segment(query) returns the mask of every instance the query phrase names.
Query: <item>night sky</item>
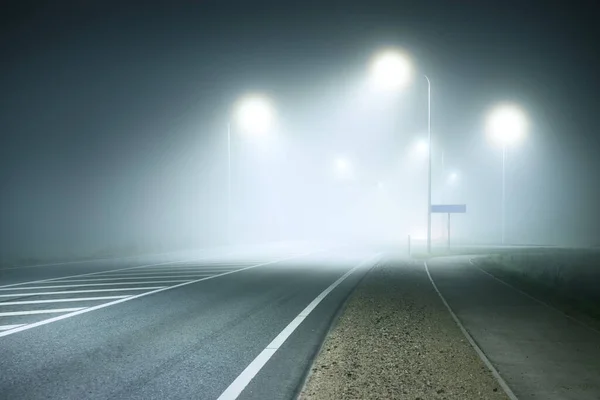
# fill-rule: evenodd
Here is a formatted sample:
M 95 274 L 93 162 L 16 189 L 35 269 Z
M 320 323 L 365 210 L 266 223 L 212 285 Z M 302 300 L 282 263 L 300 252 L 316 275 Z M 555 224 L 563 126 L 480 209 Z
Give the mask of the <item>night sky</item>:
M 365 70 L 372 54 L 383 46 L 400 46 L 414 58 L 417 69 L 432 78 L 433 133 L 449 159 L 467 175 L 463 197 L 475 219 L 470 234 L 489 231 L 483 225 L 497 225 L 500 152 L 490 146 L 484 138 L 484 116 L 491 106 L 502 101 L 516 102 L 525 109 L 532 124 L 527 139 L 510 153 L 508 170 L 512 241 L 525 243 L 600 244 L 599 137 L 598 123 L 599 95 L 597 11 L 592 1 L 310 1 L 296 2 L 274 1 L 78 1 L 3 3 L 0 43 L 0 190 L 0 252 L 7 257 L 82 254 L 130 245 L 164 247 L 219 242 L 224 168 L 224 133 L 231 106 L 240 94 L 259 89 L 276 98 L 281 114 L 285 117 L 305 146 L 294 147 L 304 161 L 319 154 L 317 142 L 328 134 L 303 123 L 305 115 L 326 119 L 330 103 L 318 93 L 336 90 Z M 411 89 L 414 107 L 406 107 L 411 119 L 398 125 L 407 131 L 424 130 L 424 83 L 417 79 Z

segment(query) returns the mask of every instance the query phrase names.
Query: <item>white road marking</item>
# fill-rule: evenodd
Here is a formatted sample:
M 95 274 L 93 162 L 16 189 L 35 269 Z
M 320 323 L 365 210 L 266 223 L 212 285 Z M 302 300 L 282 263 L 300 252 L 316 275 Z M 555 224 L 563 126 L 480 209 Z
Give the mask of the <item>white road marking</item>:
M 162 270 L 143 272 L 138 272 L 112 273 L 108 273 L 101 276 L 135 276 L 133 275 L 141 276 L 145 276 L 167 274 L 171 275 L 176 274 L 190 274 L 199 273 L 206 274 L 219 272 L 223 272 L 229 270 L 234 270 L 238 268 L 228 268 L 216 270 L 212 269 L 207 270 L 201 269 L 190 269 L 184 270 L 176 269 L 166 270 Z
M 99 278 L 95 277 L 94 278 L 78 279 L 72 279 L 56 280 L 51 283 L 59 283 L 82 282 L 110 281 L 135 280 L 157 279 L 184 278 L 192 278 L 206 276 L 211 274 L 194 274 L 192 275 L 175 275 L 177 276 L 170 275 L 150 276 L 116 277 Z
M 4 302 L 0 302 L 0 306 L 20 305 L 35 304 L 41 304 L 61 302 L 67 302 L 90 301 L 109 300 L 120 299 L 125 298 L 130 296 L 103 296 L 101 297 L 75 298 L 52 299 L 46 300 L 28 300 L 24 301 Z
M 253 260 L 253 261 L 248 260 L 246 261 L 240 261 L 238 262 L 234 261 L 226 262 L 228 261 L 216 262 L 209 262 L 211 261 L 201 263 L 193 262 L 186 262 L 185 267 L 211 266 L 217 266 L 215 267 L 224 266 L 242 266 L 255 263 L 257 262 L 257 260 Z
M 39 264 L 18 266 L 16 267 L 0 268 L 0 271 L 9 270 L 44 267 L 64 265 L 77 264 L 81 264 L 104 261 L 120 261 L 138 258 L 150 257 L 159 256 L 174 255 L 183 253 L 191 251 L 196 252 L 205 252 L 211 250 L 215 250 L 222 249 L 222 247 L 215 248 L 206 248 L 194 250 L 187 250 L 175 252 L 157 253 L 153 253 L 140 255 L 136 255 L 123 257 L 115 257 L 81 260 L 77 260 L 60 262 Z M 208 256 L 204 258 L 210 258 Z
M 224 273 L 182 283 L 143 293 L 125 298 L 83 309 L 76 309 L 72 312 L 26 325 L 14 329 L 9 331 L 0 332 L 0 337 L 3 337 L 44 325 L 59 321 L 65 319 L 111 306 L 136 299 L 165 291 L 170 290 L 208 280 L 259 267 L 273 264 L 297 258 L 314 253 L 315 251 L 307 253 L 293 256 L 269 262 L 253 265 Z
M 118 269 L 108 270 L 90 273 L 73 275 L 47 279 L 32 281 L 23 282 L 19 283 L 0 286 L 0 291 L 3 288 L 15 287 L 20 286 L 37 283 L 41 283 L 50 282 L 61 279 L 73 278 L 77 277 L 90 276 L 111 272 L 129 270 L 139 268 L 143 268 L 155 266 L 166 265 L 171 265 L 176 264 L 181 262 L 185 262 L 188 260 L 181 260 L 179 261 L 173 261 L 161 263 L 130 267 Z
M 463 334 L 486 366 L 491 372 L 510 400 L 519 400 L 508 385 L 487 357 L 468 332 L 440 292 L 431 275 L 426 261 L 424 263 L 425 269 L 430 281 L 438 295 Z
M 194 265 L 189 265 L 184 263 L 187 261 L 181 261 L 177 265 L 171 266 L 170 265 L 156 266 L 145 268 L 145 270 L 158 270 L 181 269 L 191 269 L 214 268 L 234 268 L 247 266 L 255 264 L 250 262 L 249 262 L 238 265 L 226 264 L 221 265 L 217 265 L 201 262 Z
M 22 269 L 44 267 L 55 266 L 75 264 L 83 264 L 95 262 L 106 261 L 116 261 L 125 260 L 138 257 L 138 258 L 142 256 L 128 256 L 130 257 L 114 258 L 105 258 L 82 260 L 77 260 L 65 262 L 47 263 L 42 264 L 26 265 L 15 267 L 2 268 L 1 270 L 9 270 Z
M 333 283 L 318 296 L 279 333 L 271 342 L 244 370 L 229 386 L 216 400 L 235 400 L 281 346 L 304 320 L 317 306 L 323 299 L 357 269 L 374 262 L 381 254 L 374 256 L 354 267 Z
M 10 330 L 24 325 L 26 324 L 16 324 L 14 325 L 0 325 L 0 331 Z
M 165 286 L 156 286 L 154 287 L 147 287 L 125 288 L 99 289 L 76 290 L 72 291 L 61 291 L 47 292 L 25 293 L 3 294 L 0 297 L 13 297 L 36 296 L 54 295 L 71 294 L 76 294 L 87 293 L 102 292 L 125 291 L 130 291 L 151 290 L 160 289 Z M 19 290 L 19 288 L 13 290 Z
M 19 287 L 18 290 L 34 290 L 54 288 L 63 288 L 78 287 L 101 286 L 124 285 L 147 284 L 177 283 L 185 282 L 189 280 L 169 280 L 167 281 L 154 281 L 132 282 L 126 282 L 104 283 L 87 284 L 65 285 L 37 286 L 35 287 Z M 0 288 L 0 291 L 15 290 L 12 288 Z
M 77 308 L 67 308 L 59 309 L 37 310 L 22 311 L 12 312 L 0 312 L 0 317 L 11 316 L 18 316 L 38 314 L 57 313 L 66 313 L 79 311 L 85 308 L 82 307 Z M 5 336 L 13 332 L 4 332 L 0 333 L 0 336 Z M 25 326 L 21 327 L 20 328 L 21 329 L 25 328 L 26 324 Z

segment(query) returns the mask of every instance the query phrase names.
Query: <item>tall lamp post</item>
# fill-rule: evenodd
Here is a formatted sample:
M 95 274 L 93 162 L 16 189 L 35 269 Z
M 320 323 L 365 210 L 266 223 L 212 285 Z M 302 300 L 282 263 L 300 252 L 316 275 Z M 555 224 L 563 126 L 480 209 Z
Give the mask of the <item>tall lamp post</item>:
M 491 139 L 496 143 L 502 147 L 502 170 L 501 225 L 501 242 L 503 246 L 506 242 L 506 167 L 506 151 L 508 146 L 515 145 L 525 134 L 527 130 L 527 117 L 520 107 L 510 104 L 504 104 L 494 108 L 488 115 L 487 124 L 487 131 Z
M 388 50 L 376 55 L 373 61 L 371 71 L 371 77 L 376 87 L 386 90 L 398 90 L 407 85 L 411 79 L 412 71 L 411 63 L 408 57 L 399 51 L 393 50 Z M 427 206 L 427 252 L 431 253 L 431 208 L 432 186 L 432 157 L 431 134 L 431 82 L 428 76 L 424 74 L 423 75 L 427 83 L 427 120 L 428 142 L 428 183 Z
M 269 99 L 263 95 L 253 94 L 241 98 L 235 105 L 232 118 L 227 124 L 227 144 L 228 176 L 227 180 L 228 186 L 227 202 L 228 234 L 230 240 L 232 236 L 232 217 L 233 213 L 232 200 L 232 153 L 231 149 L 232 137 L 232 129 L 239 128 L 240 132 L 255 137 L 263 136 L 271 130 L 274 124 L 275 116 L 274 109 Z

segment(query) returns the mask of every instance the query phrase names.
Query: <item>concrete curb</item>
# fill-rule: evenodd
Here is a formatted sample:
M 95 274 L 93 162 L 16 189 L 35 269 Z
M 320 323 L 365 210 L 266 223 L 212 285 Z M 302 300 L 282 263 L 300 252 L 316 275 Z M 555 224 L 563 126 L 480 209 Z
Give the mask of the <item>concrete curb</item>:
M 465 328 L 451 308 L 437 287 L 430 274 L 427 262 L 424 262 L 425 269 L 428 277 L 435 290 L 463 334 L 486 366 L 491 372 L 508 397 L 512 400 L 518 400 L 517 397 L 490 361 Z

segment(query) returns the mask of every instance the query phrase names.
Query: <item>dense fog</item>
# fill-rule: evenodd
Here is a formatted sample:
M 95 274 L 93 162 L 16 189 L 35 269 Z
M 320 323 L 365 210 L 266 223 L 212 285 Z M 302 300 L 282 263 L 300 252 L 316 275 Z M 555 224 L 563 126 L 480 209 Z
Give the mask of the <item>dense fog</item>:
M 408 235 L 421 242 L 427 231 L 427 85 L 423 72 L 432 78 L 432 204 L 467 204 L 467 214 L 452 215 L 453 243 L 500 243 L 501 235 L 502 149 L 489 140 L 484 119 L 496 103 L 518 102 L 528 117 L 527 134 L 506 152 L 506 243 L 514 244 L 598 245 L 596 163 L 582 111 L 565 96 L 579 97 L 584 85 L 574 79 L 567 87 L 562 78 L 573 75 L 555 64 L 576 51 L 557 41 L 549 30 L 537 41 L 538 56 L 529 55 L 506 35 L 492 45 L 484 34 L 463 45 L 433 34 L 424 25 L 392 30 L 398 23 L 388 15 L 355 16 L 316 33 L 310 30 L 311 15 L 266 13 L 250 10 L 228 21 L 225 7 L 210 5 L 165 13 L 160 9 L 143 12 L 79 5 L 66 14 L 61 7 L 46 6 L 43 12 L 22 11 L 15 23 L 3 28 L 0 124 L 0 253 L 4 261 L 126 254 L 228 244 L 295 240 L 385 242 L 404 246 Z M 367 77 L 372 54 L 387 45 L 403 47 L 415 60 L 410 84 L 396 93 L 380 93 L 370 88 Z M 274 125 L 264 133 L 250 134 L 238 123 L 234 104 L 252 92 L 267 95 L 274 110 Z M 446 237 L 446 215 L 432 216 L 433 245 L 442 245 Z M 231 127 L 231 202 L 228 198 L 228 123 Z M 457 19 L 439 23 L 449 32 L 459 32 Z M 525 29 L 526 21 L 518 19 L 512 29 Z M 496 47 L 496 53 L 479 50 Z

